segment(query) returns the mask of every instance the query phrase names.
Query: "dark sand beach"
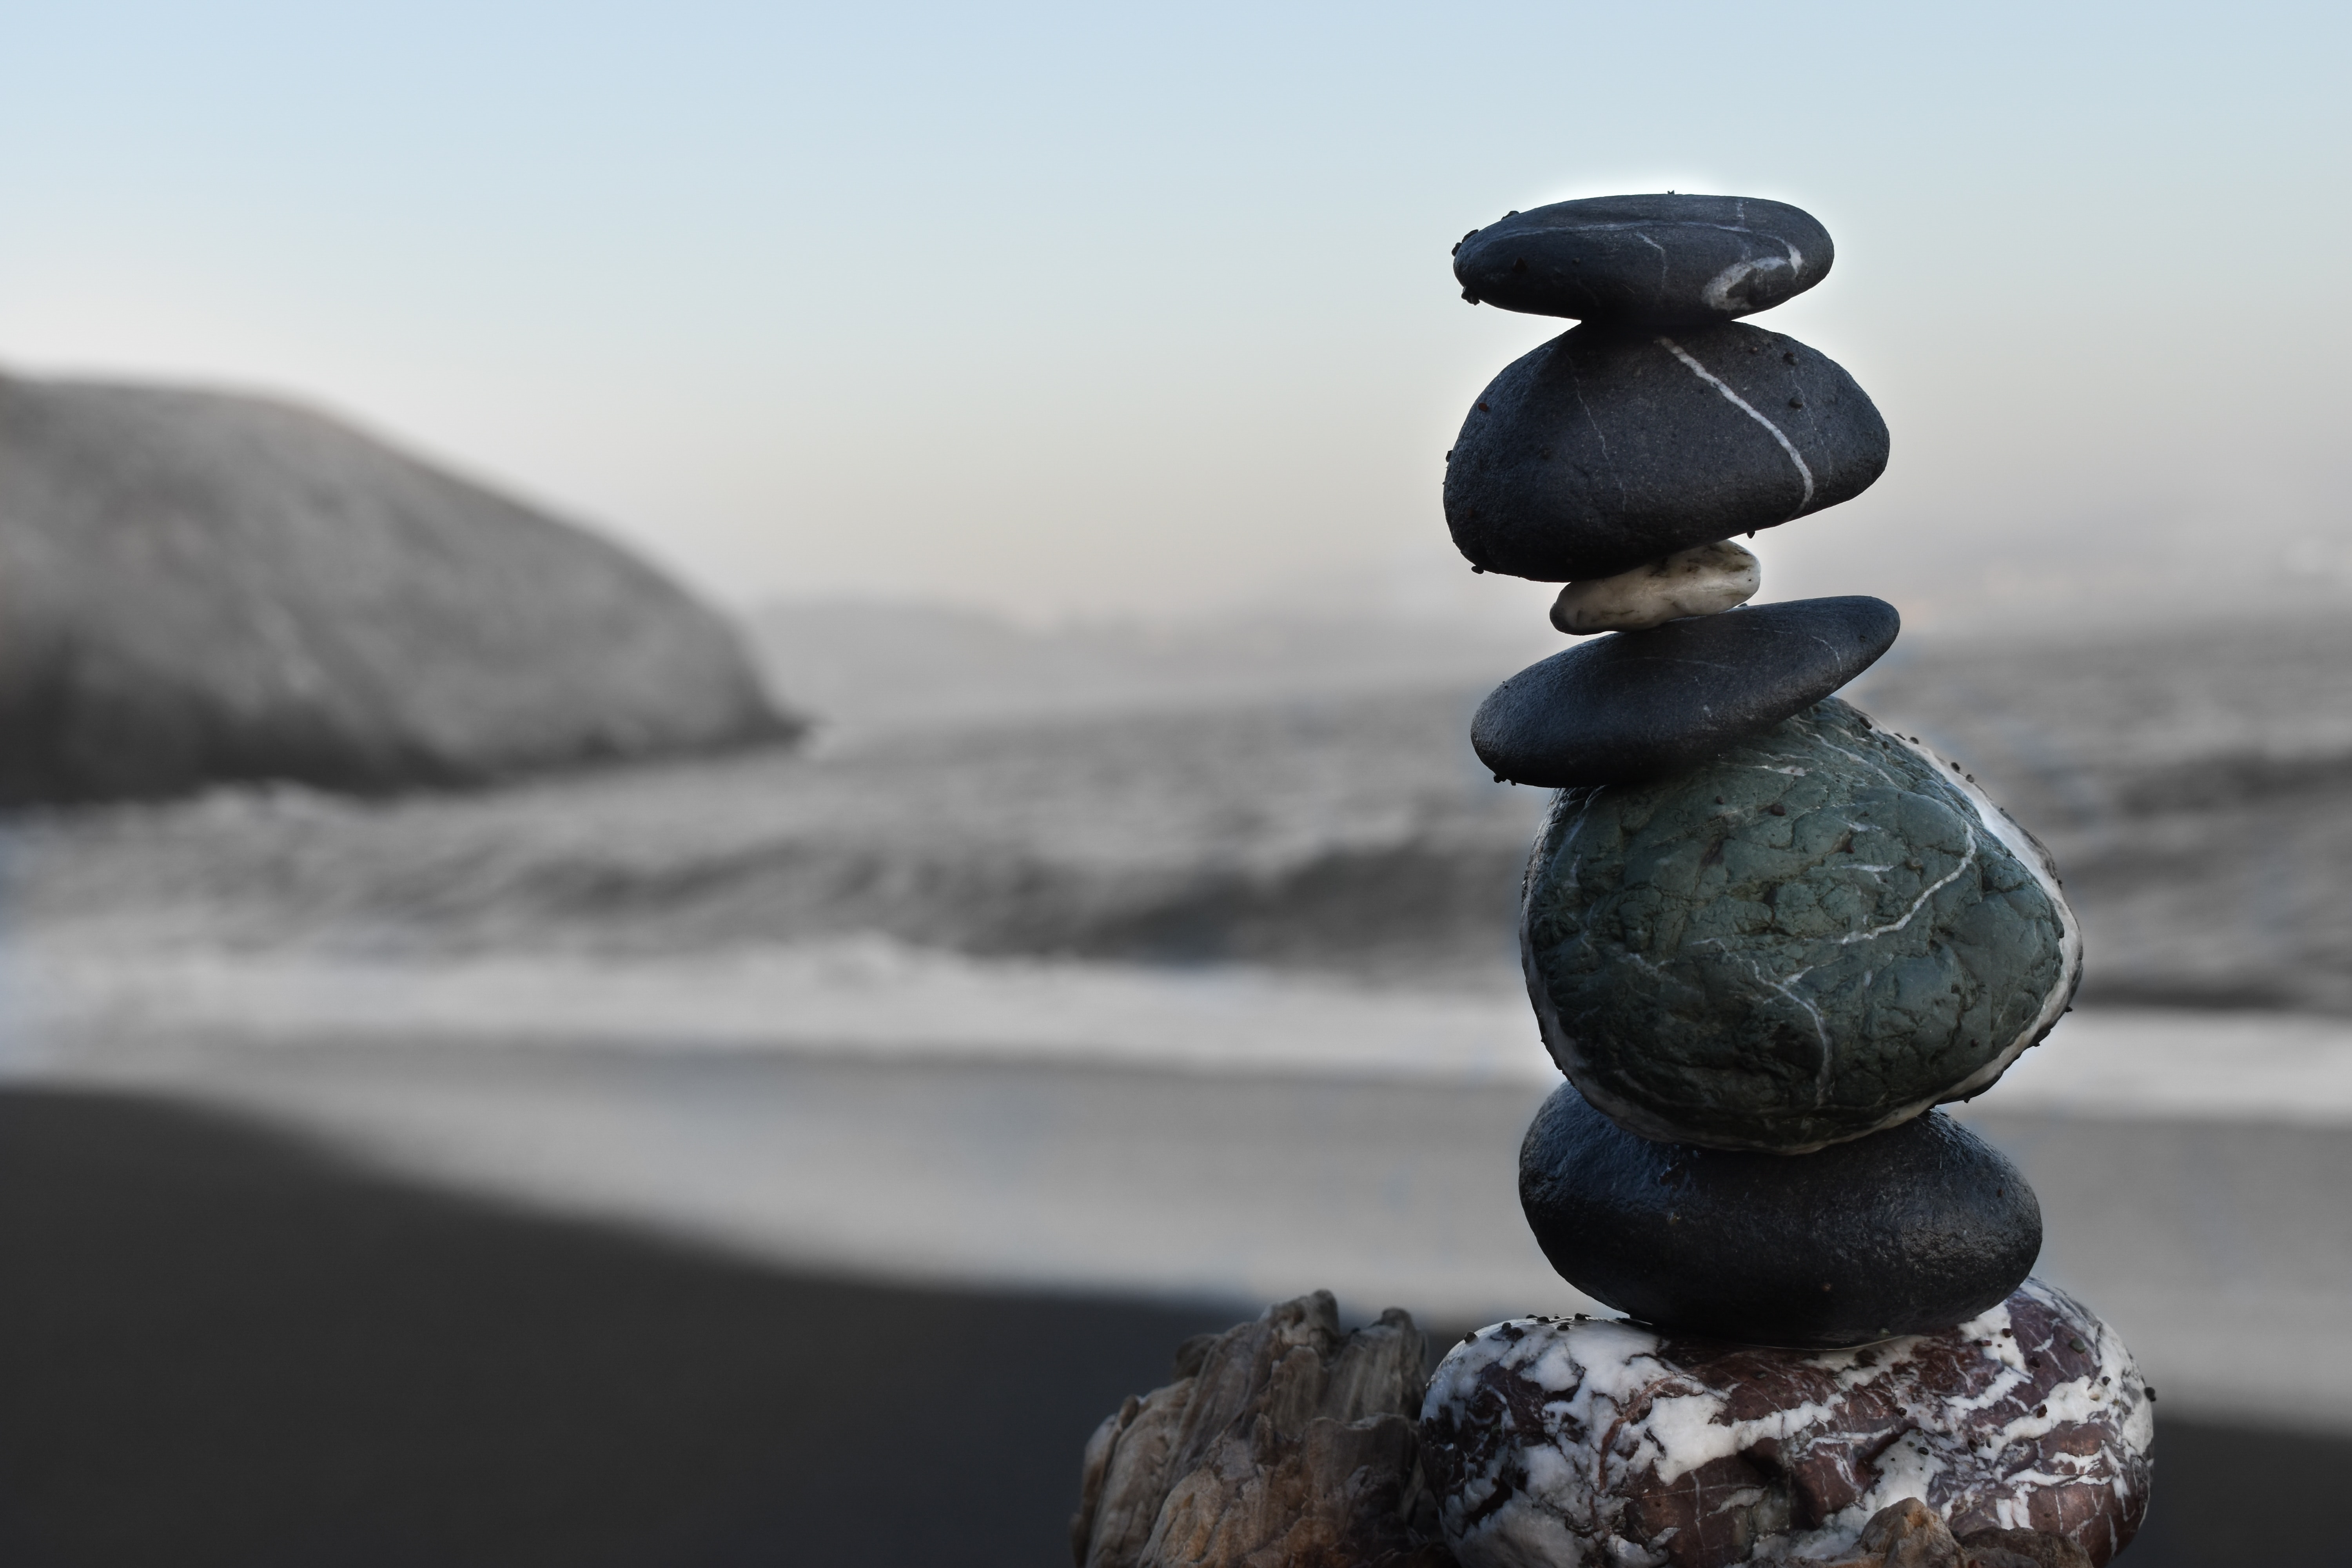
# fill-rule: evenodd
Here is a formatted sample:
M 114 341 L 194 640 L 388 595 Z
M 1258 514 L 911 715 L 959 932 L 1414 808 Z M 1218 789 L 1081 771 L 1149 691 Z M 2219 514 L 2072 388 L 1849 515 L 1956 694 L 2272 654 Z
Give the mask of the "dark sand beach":
M 1161 1382 L 1177 1342 L 1234 1319 L 1226 1308 L 883 1289 L 780 1273 L 585 1224 L 532 1218 L 355 1172 L 288 1137 L 157 1100 L 15 1089 L 0 1107 L 0 1556 L 14 1568 L 289 1568 L 562 1564 L 1045 1563 L 1062 1562 L 1081 1445 L 1126 1393 Z
M 1056 1564 L 1084 1436 L 1123 1394 L 1160 1382 L 1176 1342 L 1235 1317 L 1233 1306 L 893 1288 L 794 1275 L 598 1224 L 528 1214 L 362 1172 L 287 1133 L 163 1099 L 110 1092 L 13 1089 L 0 1102 L 0 1560 L 22 1568 L 526 1564 Z M 2312 1565 L 2347 1561 L 2331 1487 L 2352 1461 L 2352 1440 L 2167 1420 L 2161 1429 L 2158 1502 L 2130 1563 Z

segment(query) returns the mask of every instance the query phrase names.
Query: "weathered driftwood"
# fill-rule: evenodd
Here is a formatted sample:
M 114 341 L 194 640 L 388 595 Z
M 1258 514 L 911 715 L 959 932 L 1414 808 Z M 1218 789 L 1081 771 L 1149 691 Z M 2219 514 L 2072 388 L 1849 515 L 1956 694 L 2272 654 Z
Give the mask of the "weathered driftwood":
M 1406 1312 L 1391 1309 L 1375 1324 L 1343 1334 L 1331 1294 L 1320 1291 L 1272 1308 L 1256 1321 L 1189 1342 L 1177 1352 L 1176 1383 L 1125 1403 L 1096 1433 L 1087 1447 L 1081 1506 L 1071 1525 L 1074 1557 L 1081 1568 L 1450 1568 L 1418 1458 L 1415 1424 L 1426 1379 L 1424 1339 Z

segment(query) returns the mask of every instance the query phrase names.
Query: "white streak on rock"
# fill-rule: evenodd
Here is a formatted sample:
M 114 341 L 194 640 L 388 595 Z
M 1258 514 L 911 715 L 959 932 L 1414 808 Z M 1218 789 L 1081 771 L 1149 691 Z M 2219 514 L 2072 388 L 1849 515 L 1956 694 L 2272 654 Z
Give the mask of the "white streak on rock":
M 1974 829 L 1969 829 L 1969 849 L 1953 870 L 1927 888 L 1899 920 L 1867 930 L 1845 934 L 1837 939 L 1839 945 L 1847 945 L 1904 930 L 1937 892 L 1957 879 L 1975 864 L 1978 851 L 1978 841 Z
M 1746 258 L 1730 264 L 1701 288 L 1701 300 L 1710 309 L 1728 316 L 1743 313 L 1743 306 L 1730 299 L 1730 291 L 1756 274 L 1788 269 L 1794 274 L 1801 271 L 1801 258 L 1794 247 L 1790 246 L 1789 258 L 1770 257 Z
M 1927 760 L 1938 777 L 1966 798 L 1981 824 L 2015 856 L 2042 888 L 2060 922 L 2061 977 L 2032 1020 L 1999 1056 L 1942 1097 L 1945 1102 L 1970 1098 L 1992 1085 L 2026 1050 L 2042 1040 L 2071 1006 L 2081 976 L 2084 951 L 2081 926 L 2065 898 L 2053 858 L 2041 843 L 1949 760 L 1893 729 L 1880 725 L 1879 733 Z
M 1795 446 L 1781 429 L 1671 338 L 1662 335 L 1654 340 L 1721 395 L 1765 428 L 1783 449 L 1800 474 L 1803 488 L 1801 501 L 1790 516 L 1801 514 L 1810 503 L 1816 489 L 1812 474 Z
M 1653 298 L 1662 300 L 1665 293 L 1671 262 L 1670 253 L 1646 232 L 1637 232 L 1636 237 L 1657 252 L 1660 258 L 1658 284 Z

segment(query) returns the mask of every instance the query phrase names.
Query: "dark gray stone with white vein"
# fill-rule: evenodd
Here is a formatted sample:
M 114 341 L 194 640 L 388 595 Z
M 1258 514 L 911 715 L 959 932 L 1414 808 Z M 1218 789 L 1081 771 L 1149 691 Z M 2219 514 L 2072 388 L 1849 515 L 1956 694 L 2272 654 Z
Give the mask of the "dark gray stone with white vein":
M 1870 399 L 1835 362 L 1786 336 L 1737 323 L 1658 331 L 1594 324 L 1573 329 L 1511 363 L 1482 392 L 1466 418 L 1448 459 L 1444 508 L 1455 545 L 1479 569 L 1555 583 L 1612 575 L 1677 551 L 1778 525 L 1857 496 L 1882 474 L 1889 456 L 1888 430 Z
M 1789 601 L 1673 621 L 1580 644 L 1516 673 L 1489 694 L 1472 721 L 1473 749 L 1500 780 L 1550 788 L 1637 782 L 1680 773 L 1810 707 L 1860 675 L 1894 643 L 1901 622 L 1895 606 L 1873 597 L 1857 595 Z
M 1454 271 L 1468 298 L 1509 310 L 1569 318 L 1661 325 L 1709 324 L 1769 309 L 1811 287 L 1828 274 L 1834 256 L 1829 234 L 1814 217 L 1795 206 L 1757 198 L 1652 193 L 1563 202 L 1512 215 L 1466 237 L 1454 252 Z
M 1539 1026 L 1554 1059 L 1590 1102 L 1631 1131 L 1660 1141 L 1798 1153 L 1893 1126 L 1940 1103 L 1980 1093 L 2058 1021 L 2081 976 L 2082 938 L 2045 849 L 1952 764 L 1832 697 L 1688 772 L 1657 783 L 1567 789 L 1557 797 L 1534 848 L 1523 898 L 1522 957 Z

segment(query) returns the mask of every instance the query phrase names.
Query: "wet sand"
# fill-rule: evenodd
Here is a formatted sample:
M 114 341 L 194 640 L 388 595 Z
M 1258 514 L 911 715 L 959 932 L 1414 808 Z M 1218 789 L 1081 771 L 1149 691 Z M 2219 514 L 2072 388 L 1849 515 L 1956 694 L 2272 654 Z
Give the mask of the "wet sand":
M 275 1120 L 402 1175 L 566 1214 L 665 1231 L 791 1270 L 926 1286 L 1266 1301 L 1322 1287 L 1364 1314 L 1393 1303 L 1449 1322 L 1599 1308 L 1566 1288 L 1540 1256 L 1519 1215 L 1515 1173 L 1518 1140 L 1548 1086 L 1531 1078 L 1398 1079 L 1358 1071 L 1236 1074 L 1140 1065 L 793 1048 L 691 1049 L 434 1035 L 257 1037 L 163 1029 L 152 1025 L 130 1034 L 86 1037 L 43 1069 L 54 1079 L 174 1095 Z M 2080 1296 L 2120 1331 L 2175 1410 L 2206 1418 L 2352 1432 L 2352 1349 L 2342 1331 L 2352 1270 L 2352 1125 L 2249 1119 L 2226 1100 L 2214 1115 L 2081 1116 L 2021 1089 L 1965 1109 L 1969 1121 L 2019 1160 L 2042 1201 L 2046 1241 L 2037 1273 Z
M 1174 1344 L 1234 1319 L 1231 1308 L 887 1288 L 797 1276 L 590 1224 L 533 1217 L 362 1173 L 291 1139 L 220 1114 L 142 1098 L 16 1089 L 0 1097 L 0 1552 L 11 1568 L 321 1568 L 652 1564 L 1059 1563 L 1083 1440 L 1127 1392 L 1162 1382 Z
M 0 1559 L 17 1568 L 383 1568 L 855 1563 L 864 1568 L 1058 1563 L 1083 1437 L 1123 1394 L 1160 1382 L 1175 1342 L 1236 1315 L 1219 1303 L 877 1286 L 761 1266 L 610 1226 L 530 1213 L 398 1181 L 232 1114 L 136 1094 L 21 1087 L 0 1095 Z M 2352 1442 L 2164 1419 L 2156 1512 L 2126 1560 L 2137 1568 L 2255 1563 L 2283 1568 L 2344 1561 L 2330 1500 Z

